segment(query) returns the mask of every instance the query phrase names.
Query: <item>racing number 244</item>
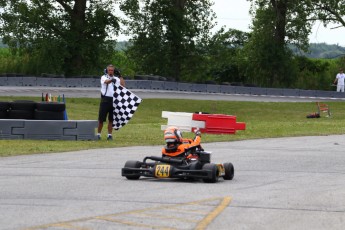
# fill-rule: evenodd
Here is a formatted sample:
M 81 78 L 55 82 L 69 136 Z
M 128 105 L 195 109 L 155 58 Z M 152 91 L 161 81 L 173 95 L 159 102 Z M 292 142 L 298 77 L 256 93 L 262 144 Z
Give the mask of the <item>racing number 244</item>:
M 165 178 L 169 177 L 170 173 L 169 175 L 170 169 L 170 165 L 157 165 L 155 171 L 155 176 L 161 178 Z

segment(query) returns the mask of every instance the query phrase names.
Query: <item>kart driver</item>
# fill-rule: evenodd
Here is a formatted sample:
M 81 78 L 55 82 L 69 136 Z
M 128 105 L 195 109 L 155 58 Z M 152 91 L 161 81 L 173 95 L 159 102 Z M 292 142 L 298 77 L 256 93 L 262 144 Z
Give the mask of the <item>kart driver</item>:
M 166 145 L 162 150 L 163 157 L 164 156 L 173 157 L 177 157 L 185 153 L 185 150 L 194 147 L 200 146 L 201 140 L 201 133 L 198 129 L 195 133 L 195 137 L 194 139 L 190 139 L 182 138 L 182 134 L 180 130 L 176 127 L 172 126 L 167 128 L 164 132 L 164 139 L 166 143 Z

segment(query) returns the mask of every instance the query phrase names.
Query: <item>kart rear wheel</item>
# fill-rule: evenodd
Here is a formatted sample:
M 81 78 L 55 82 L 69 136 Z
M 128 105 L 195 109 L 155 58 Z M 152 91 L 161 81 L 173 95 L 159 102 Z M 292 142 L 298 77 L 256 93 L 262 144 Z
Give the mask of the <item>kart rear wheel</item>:
M 232 163 L 228 162 L 223 164 L 225 172 L 225 175 L 223 177 L 224 180 L 232 180 L 234 176 L 234 167 Z
M 126 162 L 124 167 L 127 168 L 140 168 L 141 166 L 141 162 L 139 161 L 135 161 L 131 160 Z M 129 180 L 137 180 L 141 177 L 138 175 L 133 175 L 131 176 L 127 176 L 125 177 Z
M 210 163 L 208 163 L 203 165 L 202 170 L 207 170 L 211 171 L 211 178 L 206 178 L 202 180 L 206 183 L 214 183 L 218 181 L 218 168 L 216 164 Z

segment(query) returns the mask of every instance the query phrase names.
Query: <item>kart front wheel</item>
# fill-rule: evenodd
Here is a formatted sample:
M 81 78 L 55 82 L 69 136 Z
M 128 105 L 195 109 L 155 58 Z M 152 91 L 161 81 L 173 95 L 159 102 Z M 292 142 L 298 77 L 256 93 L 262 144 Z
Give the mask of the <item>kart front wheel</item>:
M 205 178 L 202 180 L 206 183 L 214 183 L 218 181 L 218 168 L 216 164 L 210 163 L 208 163 L 203 165 L 202 170 L 212 171 L 211 172 L 211 177 L 209 178 Z
M 124 167 L 127 168 L 140 168 L 141 166 L 141 162 L 139 161 L 135 161 L 131 160 L 126 162 Z M 127 175 L 126 178 L 130 180 L 138 180 L 140 177 L 140 175 Z
M 234 167 L 232 163 L 228 162 L 229 163 L 224 163 L 223 166 L 224 166 L 225 174 L 223 177 L 224 180 L 232 180 L 234 176 Z

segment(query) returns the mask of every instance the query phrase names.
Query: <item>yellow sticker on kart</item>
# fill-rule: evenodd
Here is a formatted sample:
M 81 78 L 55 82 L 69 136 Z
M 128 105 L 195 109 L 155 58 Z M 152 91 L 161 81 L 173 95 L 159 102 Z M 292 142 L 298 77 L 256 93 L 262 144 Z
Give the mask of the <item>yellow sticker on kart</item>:
M 170 175 L 170 168 L 171 166 L 169 165 L 164 164 L 160 165 L 156 165 L 155 172 L 155 177 L 160 178 L 168 178 Z

